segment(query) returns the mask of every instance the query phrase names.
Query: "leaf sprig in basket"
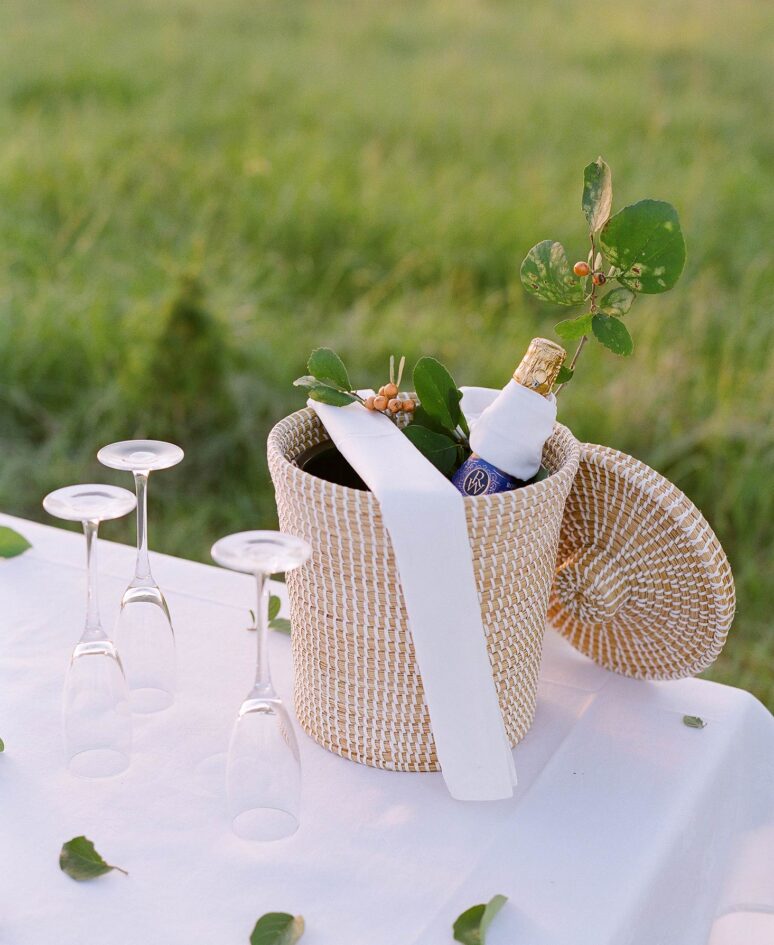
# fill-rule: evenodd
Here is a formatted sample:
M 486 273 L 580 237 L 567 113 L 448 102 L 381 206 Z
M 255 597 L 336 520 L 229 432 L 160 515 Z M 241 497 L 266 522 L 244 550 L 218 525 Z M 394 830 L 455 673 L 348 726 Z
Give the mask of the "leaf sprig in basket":
M 554 329 L 564 341 L 580 340 L 569 366 L 561 374 L 559 382 L 571 380 L 580 353 L 591 335 L 616 354 L 627 356 L 633 352 L 633 340 L 623 320 L 639 294 L 658 294 L 672 288 L 682 273 L 687 253 L 676 209 L 670 204 L 660 200 L 646 199 L 625 207 L 612 216 L 612 183 L 610 167 L 599 157 L 585 168 L 581 207 L 587 222 L 590 247 L 586 261 L 577 261 L 571 270 L 564 247 L 558 241 L 544 240 L 532 247 L 521 265 L 520 276 L 525 289 L 542 300 L 568 306 L 586 303 L 587 312 L 558 323 Z M 619 283 L 599 297 L 600 292 L 614 280 Z
M 318 348 L 312 352 L 307 364 L 308 374 L 297 379 L 294 385 L 306 389 L 309 399 L 334 406 L 343 406 L 358 402 L 368 409 L 380 411 L 400 426 L 416 448 L 445 475 L 449 476 L 470 454 L 468 425 L 460 406 L 462 394 L 446 367 L 431 356 L 418 359 L 413 372 L 414 394 L 400 393 L 399 389 L 404 361 L 400 364 L 397 379 L 394 375 L 394 358 L 390 358 L 391 378 L 389 384 L 381 386 L 379 394 L 364 397 L 353 388 L 347 369 L 340 357 L 331 348 Z

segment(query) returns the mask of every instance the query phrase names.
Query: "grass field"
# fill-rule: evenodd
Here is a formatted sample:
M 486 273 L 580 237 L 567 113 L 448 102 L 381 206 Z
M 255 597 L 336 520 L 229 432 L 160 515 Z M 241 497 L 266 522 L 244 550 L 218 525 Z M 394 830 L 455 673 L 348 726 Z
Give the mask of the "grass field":
M 148 0 L 56 3 L 52 0 L 4 0 L 0 16 L 0 509 L 41 519 L 40 497 L 54 486 L 95 477 L 130 484 L 96 465 L 96 448 L 112 439 L 144 434 L 172 438 L 187 448 L 185 465 L 152 481 L 151 545 L 161 550 L 206 559 L 212 541 L 227 531 L 275 521 L 263 446 L 270 424 L 302 403 L 291 385 L 312 346 L 326 343 L 341 351 L 358 383 L 383 383 L 388 353 L 433 354 L 447 362 L 460 383 L 503 384 L 528 341 L 565 315 L 524 295 L 517 274 L 526 249 L 541 238 L 561 239 L 574 259 L 586 254 L 579 202 L 582 167 L 601 152 L 613 168 L 615 208 L 649 195 L 671 201 L 680 212 L 690 255 L 675 291 L 640 300 L 630 316 L 636 354 L 625 362 L 593 346 L 561 401 L 561 415 L 579 437 L 630 451 L 671 478 L 703 509 L 728 551 L 738 584 L 738 617 L 727 648 L 711 677 L 748 688 L 774 705 L 772 578 L 774 343 L 770 233 L 772 215 L 771 48 L 774 18 L 764 3 L 704 0 L 598 3 L 417 2 L 349 3 L 236 0 Z M 132 539 L 129 523 L 106 526 L 105 536 Z

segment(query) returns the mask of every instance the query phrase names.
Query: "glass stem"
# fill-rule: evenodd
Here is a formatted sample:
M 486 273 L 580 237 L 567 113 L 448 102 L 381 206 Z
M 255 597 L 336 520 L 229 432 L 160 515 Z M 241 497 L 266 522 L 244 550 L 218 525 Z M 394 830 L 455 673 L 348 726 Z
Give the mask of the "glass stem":
M 105 635 L 100 623 L 97 587 L 97 558 L 96 554 L 98 521 L 84 521 L 83 526 L 86 542 L 87 578 L 87 615 L 84 635 L 82 639 L 86 640 L 103 639 Z
M 264 695 L 272 691 L 268 651 L 268 637 L 269 627 L 268 612 L 270 592 L 270 575 L 260 572 L 256 574 L 257 594 L 256 625 L 257 649 L 256 676 L 253 693 Z
M 134 582 L 136 584 L 152 582 L 152 578 L 149 561 L 147 530 L 147 492 L 149 473 L 144 471 L 136 471 L 134 474 L 137 498 L 137 549 L 136 570 Z

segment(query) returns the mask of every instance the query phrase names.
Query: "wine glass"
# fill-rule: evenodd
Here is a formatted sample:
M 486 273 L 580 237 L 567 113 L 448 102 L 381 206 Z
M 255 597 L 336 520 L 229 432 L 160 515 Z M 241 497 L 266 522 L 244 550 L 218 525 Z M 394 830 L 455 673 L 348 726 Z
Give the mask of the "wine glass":
M 299 750 L 289 716 L 271 681 L 268 650 L 268 629 L 269 579 L 272 573 L 290 571 L 307 561 L 311 553 L 311 547 L 300 538 L 272 531 L 248 531 L 231 535 L 216 542 L 211 551 L 213 559 L 223 567 L 255 575 L 257 586 L 256 628 L 257 632 L 257 665 L 255 683 L 241 705 L 230 740 L 226 776 L 227 800 L 233 830 L 240 837 L 252 840 L 277 840 L 292 834 L 298 829 L 300 808 L 301 770 Z
M 96 540 L 99 522 L 125 516 L 135 508 L 137 498 L 127 490 L 107 485 L 87 484 L 58 489 L 45 497 L 42 504 L 48 513 L 58 518 L 82 523 L 86 540 L 87 576 L 87 613 L 84 631 L 72 654 L 65 684 L 63 708 L 65 751 L 68 768 L 72 774 L 88 779 L 116 775 L 128 767 L 131 755 L 132 730 L 128 688 L 117 650 L 102 628 L 98 609 L 97 588 Z
M 102 464 L 112 468 L 130 471 L 134 474 L 137 497 L 137 553 L 135 575 L 123 595 L 116 631 L 116 641 L 122 656 L 129 686 L 132 710 L 139 713 L 152 713 L 166 708 L 174 702 L 176 669 L 174 632 L 167 602 L 151 573 L 148 550 L 147 527 L 147 488 L 150 471 L 171 468 L 183 459 L 184 453 L 180 447 L 167 442 L 152 440 L 129 440 L 111 444 L 99 450 L 97 457 Z

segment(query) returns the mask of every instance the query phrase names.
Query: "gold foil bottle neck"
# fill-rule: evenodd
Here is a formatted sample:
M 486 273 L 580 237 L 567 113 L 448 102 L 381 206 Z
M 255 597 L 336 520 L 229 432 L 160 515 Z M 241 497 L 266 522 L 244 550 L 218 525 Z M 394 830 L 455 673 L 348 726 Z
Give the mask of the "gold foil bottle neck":
M 544 396 L 549 394 L 561 367 L 566 357 L 566 351 L 558 344 L 550 340 L 542 338 L 536 338 L 531 341 L 525 354 L 513 375 L 513 379 L 518 383 Z

